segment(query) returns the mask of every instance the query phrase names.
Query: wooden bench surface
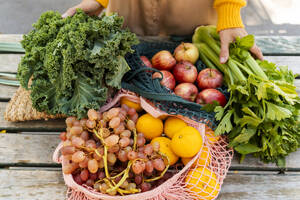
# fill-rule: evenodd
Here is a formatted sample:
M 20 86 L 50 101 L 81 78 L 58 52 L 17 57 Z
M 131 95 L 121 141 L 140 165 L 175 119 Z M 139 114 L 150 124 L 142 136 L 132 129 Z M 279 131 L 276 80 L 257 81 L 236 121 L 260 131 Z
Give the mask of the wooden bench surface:
M 63 180 L 60 165 L 52 162 L 52 154 L 59 142 L 58 133 L 65 128 L 63 120 L 36 121 L 12 123 L 4 120 L 3 115 L 7 103 L 17 89 L 16 87 L 0 85 L 0 130 L 7 130 L 8 133 L 0 134 L 0 200 L 16 200 L 14 199 L 31 200 L 36 199 L 41 200 L 64 199 L 66 194 L 66 187 Z M 218 198 L 222 200 L 243 199 L 259 199 L 263 200 L 272 199 L 287 199 L 296 200 L 300 199 L 300 151 L 292 153 L 287 159 L 286 170 L 283 174 L 280 169 L 273 164 L 266 164 L 251 156 L 246 157 L 243 163 L 239 164 L 239 158 L 235 156 Z M 300 41 L 296 38 L 277 38 L 275 37 L 267 39 L 263 37 L 258 38 L 258 44 L 266 46 L 262 50 L 269 55 L 264 58 L 280 65 L 287 65 L 296 73 L 300 74 L 300 56 L 299 46 L 292 47 L 293 41 Z M 22 54 L 0 54 L 0 72 L 16 72 Z M 21 40 L 21 35 L 0 35 L 0 42 L 17 42 Z M 271 48 L 271 42 L 278 41 L 280 48 Z M 300 94 L 300 79 L 297 79 L 295 83 Z M 283 41 L 290 41 L 290 46 L 286 45 L 282 47 Z

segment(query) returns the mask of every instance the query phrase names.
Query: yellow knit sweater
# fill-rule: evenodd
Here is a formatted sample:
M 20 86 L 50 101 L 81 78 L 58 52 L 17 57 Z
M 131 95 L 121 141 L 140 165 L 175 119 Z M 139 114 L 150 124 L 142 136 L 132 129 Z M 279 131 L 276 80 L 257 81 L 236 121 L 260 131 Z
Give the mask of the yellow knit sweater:
M 214 3 L 214 8 L 216 9 L 218 16 L 217 29 L 218 31 L 230 28 L 233 28 L 244 27 L 241 17 L 240 13 L 240 9 L 246 5 L 246 0 L 215 0 Z M 107 7 L 109 0 L 97 0 L 103 7 Z

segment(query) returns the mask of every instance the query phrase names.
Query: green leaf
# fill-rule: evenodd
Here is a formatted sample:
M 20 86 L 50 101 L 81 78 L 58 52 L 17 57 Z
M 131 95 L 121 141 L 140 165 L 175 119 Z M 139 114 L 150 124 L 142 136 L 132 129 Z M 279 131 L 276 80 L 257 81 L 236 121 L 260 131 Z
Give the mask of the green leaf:
M 106 84 L 109 86 L 114 87 L 120 89 L 121 87 L 121 82 L 122 78 L 126 72 L 130 70 L 130 68 L 125 59 L 123 56 L 118 56 L 118 65 L 112 73 L 106 75 Z
M 231 117 L 234 111 L 235 110 L 229 110 L 225 115 L 219 124 L 215 131 L 215 135 L 219 135 L 227 133 L 229 133 L 232 129 Z
M 213 103 L 209 103 L 205 105 L 200 109 L 203 110 L 207 112 L 213 112 L 217 106 L 220 106 L 218 101 L 213 101 Z
M 243 155 L 257 152 L 261 151 L 261 148 L 260 148 L 253 144 L 247 143 L 245 144 L 241 144 L 237 146 L 234 148 L 238 153 L 243 154 Z
M 223 107 L 221 106 L 217 106 L 214 110 L 215 114 L 216 112 L 215 117 L 217 121 L 220 121 L 221 120 L 224 114 L 224 110 L 225 111 Z
M 254 36 L 255 35 L 247 35 L 247 36 L 240 38 L 239 41 L 237 41 L 240 47 L 244 48 L 248 50 L 253 46 L 255 41 Z
M 276 162 L 276 165 L 280 168 L 285 168 L 286 166 L 286 161 L 285 157 L 279 157 Z
M 247 127 L 249 128 L 244 128 L 241 133 L 230 142 L 230 147 L 233 147 L 238 145 L 239 144 L 244 143 L 248 143 L 251 138 L 256 134 L 257 129 L 255 128 L 251 128 Z
M 266 117 L 271 120 L 276 120 L 280 121 L 280 120 L 291 117 L 292 113 L 291 111 L 285 108 L 266 101 L 267 110 Z
M 242 108 L 242 110 L 244 113 L 249 115 L 255 118 L 260 119 L 249 107 L 246 107 Z
M 242 117 L 240 121 L 240 123 L 242 127 L 246 125 L 247 124 L 251 126 L 257 127 L 258 125 L 262 123 L 263 120 L 259 118 L 248 116 L 246 116 L 246 115 Z

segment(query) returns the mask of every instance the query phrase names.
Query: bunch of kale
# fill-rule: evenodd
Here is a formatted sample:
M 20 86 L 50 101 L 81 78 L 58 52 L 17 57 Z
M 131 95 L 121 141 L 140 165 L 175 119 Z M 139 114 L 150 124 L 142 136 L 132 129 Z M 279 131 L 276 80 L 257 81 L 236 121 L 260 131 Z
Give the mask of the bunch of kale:
M 22 86 L 31 91 L 31 98 L 33 105 L 38 111 L 42 111 L 51 114 L 64 114 L 68 116 L 85 117 L 88 109 L 97 109 L 104 104 L 109 96 L 108 94 L 111 89 L 119 89 L 121 86 L 121 80 L 124 74 L 130 69 L 124 58 L 125 54 L 132 51 L 131 46 L 138 43 L 136 36 L 128 30 L 122 29 L 123 19 L 116 15 L 97 17 L 93 17 L 87 16 L 82 10 L 78 10 L 74 16 L 63 19 L 59 13 L 51 11 L 43 13 L 37 23 L 33 24 L 34 29 L 26 35 L 21 43 L 26 52 L 19 65 L 18 72 L 18 78 Z

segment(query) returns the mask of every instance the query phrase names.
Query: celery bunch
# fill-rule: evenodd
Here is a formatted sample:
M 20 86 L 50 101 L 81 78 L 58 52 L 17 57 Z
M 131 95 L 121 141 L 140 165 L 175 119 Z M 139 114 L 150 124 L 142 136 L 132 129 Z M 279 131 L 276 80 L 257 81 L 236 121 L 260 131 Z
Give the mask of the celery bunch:
M 300 99 L 298 96 L 294 82 L 295 75 L 285 66 L 277 66 L 273 63 L 266 61 L 259 61 L 254 59 L 248 50 L 254 45 L 254 38 L 251 34 L 243 38 L 237 38 L 235 42 L 230 45 L 230 57 L 226 64 L 219 63 L 220 43 L 220 38 L 214 26 L 200 26 L 195 31 L 193 38 L 193 42 L 199 50 L 200 57 L 205 64 L 210 68 L 216 68 L 223 72 L 225 82 L 230 92 L 230 98 L 227 104 L 224 108 L 219 106 L 215 108 L 216 118 L 219 122 L 219 124 L 215 131 L 216 136 L 227 133 L 230 141 L 229 146 L 234 148 L 241 156 L 242 161 L 246 154 L 252 153 L 263 161 L 268 162 L 276 162 L 279 167 L 285 166 L 285 157 L 291 152 L 296 151 L 300 144 L 299 119 Z

